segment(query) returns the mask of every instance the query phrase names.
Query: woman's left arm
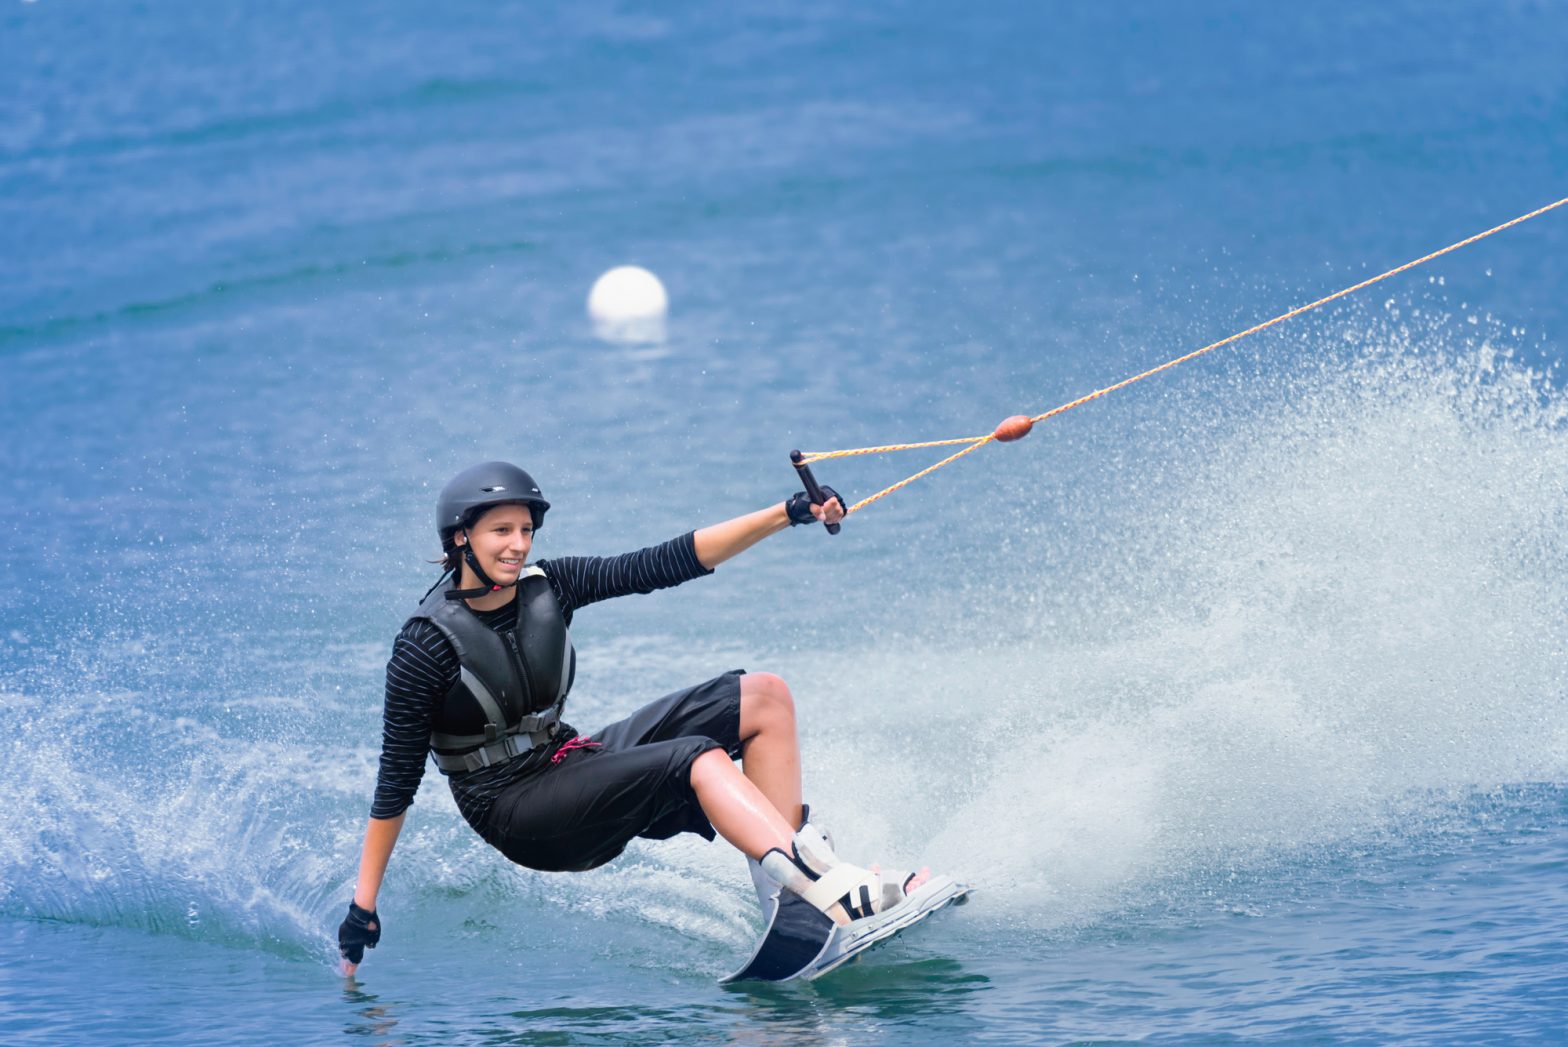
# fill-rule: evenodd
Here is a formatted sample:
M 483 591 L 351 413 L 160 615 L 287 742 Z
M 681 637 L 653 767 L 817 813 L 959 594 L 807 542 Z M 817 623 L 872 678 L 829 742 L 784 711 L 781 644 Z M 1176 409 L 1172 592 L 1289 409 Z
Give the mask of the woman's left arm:
M 714 567 L 790 524 L 786 502 L 680 536 L 658 545 L 612 557 L 585 556 L 553 557 L 537 561 L 549 579 L 569 624 L 574 611 L 602 600 L 672 587 L 713 572 Z M 809 505 L 812 518 L 827 522 L 837 522 L 845 516 L 839 498 L 830 494 L 826 505 Z M 803 518 L 804 507 L 796 510 Z
M 694 535 L 695 553 L 702 566 L 710 570 L 765 538 L 789 527 L 791 522 L 784 502 L 770 507 L 697 530 Z M 835 523 L 841 521 L 845 514 L 837 496 L 829 498 L 825 505 L 810 505 L 811 512 L 820 522 Z

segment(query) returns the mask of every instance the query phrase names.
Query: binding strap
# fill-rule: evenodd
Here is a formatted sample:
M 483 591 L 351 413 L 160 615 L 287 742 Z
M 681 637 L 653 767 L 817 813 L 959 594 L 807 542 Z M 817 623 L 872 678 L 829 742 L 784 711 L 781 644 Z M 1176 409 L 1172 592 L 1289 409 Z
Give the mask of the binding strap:
M 858 893 L 855 889 L 865 883 L 870 875 L 868 871 L 846 862 L 835 866 L 824 873 L 801 895 L 816 908 L 825 911 L 836 903 L 843 902 L 847 911 L 861 906 L 856 905 Z M 869 916 L 870 900 L 868 891 L 863 902 Z

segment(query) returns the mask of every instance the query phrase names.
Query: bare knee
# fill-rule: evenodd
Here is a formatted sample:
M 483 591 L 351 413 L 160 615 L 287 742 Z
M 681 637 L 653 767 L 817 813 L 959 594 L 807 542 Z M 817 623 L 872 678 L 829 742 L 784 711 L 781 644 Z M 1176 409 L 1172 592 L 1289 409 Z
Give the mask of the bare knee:
M 690 766 L 689 776 L 693 791 L 702 792 L 710 786 L 720 783 L 726 774 L 738 773 L 728 755 L 721 749 L 709 749 L 694 759 Z
M 792 694 L 786 682 L 774 673 L 748 673 L 741 678 L 741 728 L 743 736 L 750 736 L 765 730 L 794 729 L 795 707 Z

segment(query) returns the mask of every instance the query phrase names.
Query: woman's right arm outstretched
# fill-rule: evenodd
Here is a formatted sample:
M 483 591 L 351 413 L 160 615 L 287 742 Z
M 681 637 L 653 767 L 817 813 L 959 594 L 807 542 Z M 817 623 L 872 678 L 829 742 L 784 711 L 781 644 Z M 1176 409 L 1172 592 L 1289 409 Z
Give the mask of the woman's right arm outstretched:
M 339 929 L 339 942 L 345 975 L 353 975 L 362 959 L 365 947 L 374 948 L 380 938 L 381 922 L 377 909 L 377 897 L 388 863 L 406 816 L 406 811 L 391 818 L 369 818 L 363 844 L 356 887 L 348 916 Z
M 375 947 L 382 925 L 376 910 L 377 899 L 395 843 L 423 776 L 436 704 L 458 675 L 457 657 L 436 628 L 426 621 L 410 621 L 396 640 L 387 668 L 382 747 L 375 796 L 365 833 L 354 894 L 348 916 L 338 930 L 345 971 L 351 975 L 363 958 L 364 947 Z
M 388 863 L 406 816 L 406 811 L 390 819 L 369 818 L 362 850 L 353 902 L 366 910 L 375 910 L 377 897 Z

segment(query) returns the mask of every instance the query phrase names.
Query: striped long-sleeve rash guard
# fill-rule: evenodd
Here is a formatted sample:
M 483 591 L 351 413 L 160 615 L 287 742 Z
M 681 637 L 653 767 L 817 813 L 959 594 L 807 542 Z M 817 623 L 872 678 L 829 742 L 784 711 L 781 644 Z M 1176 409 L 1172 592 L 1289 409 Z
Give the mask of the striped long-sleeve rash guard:
M 397 638 L 387 667 L 382 750 L 371 818 L 394 818 L 409 807 L 423 778 L 436 709 L 459 677 L 459 661 L 450 643 L 431 622 L 421 619 L 408 621 Z M 693 531 L 664 543 L 614 557 L 559 557 L 536 563 L 545 572 L 569 625 L 576 609 L 608 598 L 672 587 L 712 572 L 696 558 Z M 538 768 L 544 760 L 543 750 L 477 771 L 449 775 L 450 788 L 465 819 L 481 834 L 492 803 L 506 786 Z M 516 625 L 517 605 L 515 600 L 491 612 L 474 612 L 485 625 L 498 632 Z M 576 733 L 564 724 L 559 739 L 568 739 Z

